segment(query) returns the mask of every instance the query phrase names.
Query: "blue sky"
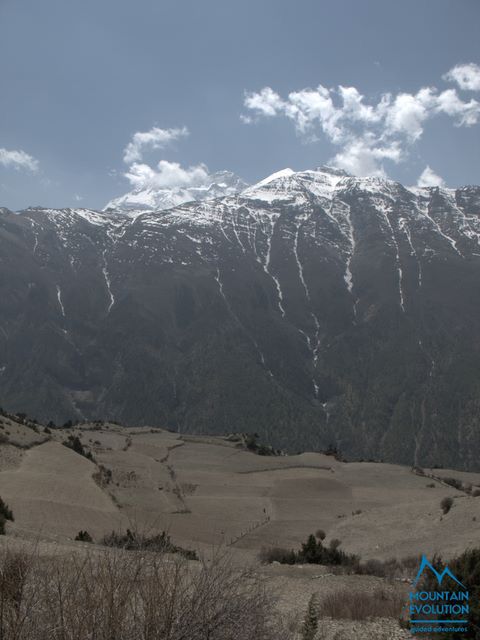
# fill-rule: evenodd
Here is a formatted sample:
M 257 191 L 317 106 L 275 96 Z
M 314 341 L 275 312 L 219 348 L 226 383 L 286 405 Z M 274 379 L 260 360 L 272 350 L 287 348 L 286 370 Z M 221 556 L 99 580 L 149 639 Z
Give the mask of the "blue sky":
M 480 79 L 476 65 L 480 65 L 480 3 L 476 0 L 259 0 L 137 0 L 133 3 L 122 0 L 0 0 L 0 205 L 16 209 L 30 205 L 102 207 L 110 198 L 148 181 L 163 185 L 199 180 L 203 172 L 230 169 L 251 183 L 287 166 L 300 170 L 332 161 L 358 173 L 384 173 L 407 184 L 414 184 L 429 165 L 424 181 L 432 183 L 443 179 L 448 186 L 480 182 Z M 124 151 L 134 140 L 134 154 Z

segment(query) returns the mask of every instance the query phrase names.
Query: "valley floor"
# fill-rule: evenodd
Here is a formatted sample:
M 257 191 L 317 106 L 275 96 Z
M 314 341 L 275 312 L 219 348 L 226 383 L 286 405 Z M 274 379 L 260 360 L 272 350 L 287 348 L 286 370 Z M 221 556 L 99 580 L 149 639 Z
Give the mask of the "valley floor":
M 456 477 L 465 484 L 480 485 L 480 475 L 444 470 L 424 470 L 435 479 L 401 466 L 376 463 L 345 463 L 317 452 L 290 456 L 260 456 L 246 450 L 231 438 L 186 436 L 151 428 L 126 429 L 112 424 L 87 424 L 71 429 L 52 429 L 49 434 L 3 418 L 0 449 L 0 495 L 12 509 L 16 520 L 7 525 L 7 536 L 0 536 L 0 546 L 16 547 L 32 541 L 45 556 L 91 546 L 73 540 L 80 530 L 87 530 L 96 542 L 113 530 L 132 529 L 146 534 L 166 530 L 175 544 L 207 555 L 221 548 L 239 565 L 253 564 L 279 596 L 279 610 L 301 622 L 313 593 L 320 599 L 338 590 L 367 591 L 382 587 L 384 580 L 372 576 L 334 575 L 325 567 L 314 565 L 261 565 L 258 558 L 262 548 L 277 547 L 298 549 L 310 533 L 324 529 L 327 543 L 334 538 L 341 539 L 343 550 L 360 555 L 363 560 L 440 553 L 447 558 L 477 544 L 480 531 L 480 498 L 442 482 L 441 477 Z M 319 638 L 363 638 L 359 623 L 324 621 Z M 376 621 L 376 628 L 366 626 L 365 637 L 380 638 L 411 637 L 391 623 Z M 70 436 L 77 436 L 94 462 L 61 444 Z M 453 497 L 453 507 L 444 515 L 439 504 L 444 497 Z M 406 591 L 409 584 L 399 582 L 390 587 Z

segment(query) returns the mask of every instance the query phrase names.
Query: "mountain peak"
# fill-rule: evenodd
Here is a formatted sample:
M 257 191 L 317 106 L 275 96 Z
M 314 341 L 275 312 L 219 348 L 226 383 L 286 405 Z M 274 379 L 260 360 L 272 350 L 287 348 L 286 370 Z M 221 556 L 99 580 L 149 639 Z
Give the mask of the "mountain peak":
M 103 211 L 116 210 L 131 213 L 142 211 L 162 210 L 171 208 L 188 202 L 208 200 L 226 196 L 234 195 L 245 189 L 248 185 L 240 178 L 232 172 L 224 170 L 208 175 L 204 181 L 190 186 L 184 186 L 158 187 L 153 184 L 149 184 L 135 189 L 123 195 L 113 199 L 104 207 Z
M 343 177 L 354 177 L 343 169 L 328 165 L 322 165 L 314 171 L 321 173 L 325 173 L 336 176 Z
M 347 173 L 340 169 L 325 166 L 314 170 L 308 170 L 296 172 L 289 168 L 277 172 L 245 190 L 241 195 L 250 199 L 272 202 L 294 202 L 299 203 L 307 198 L 309 193 L 317 197 L 331 198 L 333 193 L 341 181 L 350 177 Z

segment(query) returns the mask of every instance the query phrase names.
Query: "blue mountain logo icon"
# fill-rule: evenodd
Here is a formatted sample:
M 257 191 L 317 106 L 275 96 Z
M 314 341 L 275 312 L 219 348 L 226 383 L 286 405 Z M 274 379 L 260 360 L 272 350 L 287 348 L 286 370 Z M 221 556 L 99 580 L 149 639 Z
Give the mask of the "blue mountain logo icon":
M 422 555 L 421 564 L 419 570 L 415 579 L 412 585 L 416 586 L 420 578 L 426 569 L 430 570 L 436 578 L 439 586 L 441 586 L 443 579 L 447 576 L 454 580 L 455 582 L 463 588 L 466 589 L 466 587 L 458 580 L 447 566 L 444 569 L 440 574 L 435 568 L 428 560 L 425 555 Z

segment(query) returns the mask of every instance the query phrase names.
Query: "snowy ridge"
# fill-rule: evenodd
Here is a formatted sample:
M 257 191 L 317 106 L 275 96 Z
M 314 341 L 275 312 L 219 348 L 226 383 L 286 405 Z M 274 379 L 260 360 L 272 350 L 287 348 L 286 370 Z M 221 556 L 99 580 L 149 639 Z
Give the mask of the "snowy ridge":
M 279 171 L 249 188 L 231 172 L 220 172 L 209 177 L 208 183 L 183 190 L 153 190 L 127 194 L 112 202 L 101 212 L 88 209 L 28 209 L 20 214 L 31 218 L 33 254 L 42 253 L 42 227 L 46 221 L 54 228 L 61 244 L 69 248 L 71 268 L 82 258 L 80 237 L 89 242 L 100 258 L 100 272 L 108 298 L 107 314 L 115 304 L 109 267 L 117 248 L 128 244 L 141 252 L 147 262 L 154 260 L 182 266 L 197 264 L 211 265 L 227 250 L 257 263 L 272 284 L 270 293 L 281 319 L 292 323 L 292 284 L 283 281 L 287 256 L 292 256 L 297 270 L 297 281 L 312 319 L 296 328 L 303 336 L 312 357 L 313 369 L 317 366 L 321 328 L 320 314 L 305 274 L 312 250 L 327 252 L 321 260 L 335 260 L 343 265 L 343 285 L 351 301 L 354 321 L 360 308 L 357 268 L 358 243 L 367 220 L 383 234 L 385 244 L 391 248 L 390 267 L 397 276 L 399 309 L 406 314 L 410 297 L 422 287 L 425 264 L 445 246 L 463 260 L 469 255 L 480 256 L 480 216 L 462 203 L 480 202 L 475 186 L 458 189 L 404 187 L 397 182 L 377 177 L 357 178 L 330 166 L 297 172 L 289 168 Z M 405 278 L 405 269 L 416 270 L 416 287 L 412 290 L 412 278 Z M 307 255 L 300 255 L 299 246 L 309 247 Z M 171 207 L 179 198 L 183 203 Z
M 196 202 L 234 195 L 247 187 L 246 183 L 233 173 L 226 171 L 221 171 L 208 176 L 205 182 L 189 186 L 163 187 L 152 185 L 136 189 L 112 200 L 104 207 L 103 211 L 122 211 L 134 216 L 143 211 L 158 211 L 172 208 L 190 202 Z

